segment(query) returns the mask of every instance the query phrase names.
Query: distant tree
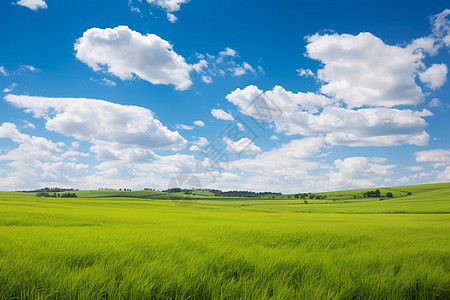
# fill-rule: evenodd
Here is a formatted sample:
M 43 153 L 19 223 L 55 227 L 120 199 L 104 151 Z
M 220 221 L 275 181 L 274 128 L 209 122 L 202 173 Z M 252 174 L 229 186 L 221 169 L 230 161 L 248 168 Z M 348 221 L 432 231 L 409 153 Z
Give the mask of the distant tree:
M 314 199 L 315 197 L 315 195 L 313 194 L 309 194 L 309 199 Z
M 305 198 L 304 203 L 304 204 L 308 204 L 308 202 Z
M 299 194 L 295 194 L 294 198 L 297 199 L 299 199 Z
M 394 195 L 390 192 L 387 192 L 386 195 L 386 197 L 388 197 L 392 198 L 393 196 Z

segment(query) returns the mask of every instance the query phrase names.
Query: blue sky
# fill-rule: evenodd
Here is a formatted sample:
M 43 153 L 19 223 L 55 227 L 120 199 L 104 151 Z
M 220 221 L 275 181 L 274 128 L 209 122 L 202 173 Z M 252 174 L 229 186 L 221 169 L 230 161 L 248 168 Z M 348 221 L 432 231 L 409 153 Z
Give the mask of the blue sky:
M 449 96 L 448 72 L 450 44 L 450 10 L 446 1 L 276 1 L 123 0 L 117 1 L 90 1 L 17 0 L 0 2 L 0 93 L 0 190 L 18 190 L 52 186 L 94 189 L 101 187 L 142 189 L 146 187 L 164 190 L 175 175 L 186 174 L 197 176 L 203 187 L 262 191 L 303 192 L 450 181 Z

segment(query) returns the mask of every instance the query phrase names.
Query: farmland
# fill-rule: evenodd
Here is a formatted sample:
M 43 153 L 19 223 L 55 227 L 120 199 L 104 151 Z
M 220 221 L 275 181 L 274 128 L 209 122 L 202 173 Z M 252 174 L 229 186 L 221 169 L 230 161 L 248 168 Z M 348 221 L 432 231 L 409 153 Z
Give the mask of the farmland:
M 0 299 L 173 299 L 271 299 L 450 299 L 450 184 L 445 183 L 380 189 L 382 197 L 363 198 L 363 194 L 370 190 L 359 190 L 321 193 L 327 199 L 296 199 L 294 195 L 265 196 L 252 198 L 218 197 L 206 192 L 190 195 L 175 193 L 168 198 L 166 193 L 150 191 L 77 191 L 78 198 L 37 198 L 34 193 L 0 192 Z M 392 192 L 393 198 L 383 197 L 388 192 Z

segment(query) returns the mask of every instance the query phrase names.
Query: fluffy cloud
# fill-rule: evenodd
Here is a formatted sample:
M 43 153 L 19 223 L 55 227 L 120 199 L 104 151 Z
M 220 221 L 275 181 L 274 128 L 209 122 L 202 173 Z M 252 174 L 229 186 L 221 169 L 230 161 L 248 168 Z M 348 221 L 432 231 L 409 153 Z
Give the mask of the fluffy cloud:
M 248 72 L 252 72 L 250 73 L 256 74 L 256 72 L 251 65 L 246 62 L 243 62 L 242 65 L 239 65 L 233 68 L 232 67 L 233 72 L 233 76 L 241 76 L 247 73 Z
M 379 158 L 357 157 L 350 157 L 343 160 L 339 159 L 334 162 L 337 171 L 332 171 L 328 174 L 329 180 L 329 184 L 334 187 L 343 187 L 352 186 L 362 188 L 367 188 L 376 186 L 376 182 L 384 177 L 391 175 L 392 173 L 391 169 L 395 167 L 395 165 L 384 164 L 387 159 Z
M 228 56 L 233 57 L 238 56 L 238 54 L 235 50 L 228 47 L 226 47 L 224 51 L 219 52 L 219 54 L 221 57 Z
M 237 51 L 227 46 L 223 51 L 220 51 L 218 55 L 214 56 L 209 54 L 204 55 L 197 52 L 197 56 L 200 60 L 199 63 L 193 64 L 192 67 L 196 72 L 200 74 L 203 81 L 208 84 L 212 82 L 214 77 L 219 75 L 223 76 L 226 74 L 231 74 L 232 76 L 239 77 L 249 73 L 256 75 L 256 71 L 248 62 L 242 61 L 236 61 L 239 59 L 239 55 Z M 259 65 L 258 69 L 261 73 L 265 73 Z
M 238 141 L 234 141 L 227 137 L 226 136 L 223 140 L 223 141 L 226 146 L 227 151 L 234 152 L 232 153 L 238 154 L 242 153 L 251 154 L 257 154 L 263 151 L 262 150 L 262 149 L 255 145 L 253 141 L 248 138 L 242 138 Z
M 421 162 L 431 162 L 436 163 L 439 165 L 446 164 L 450 164 L 450 150 L 440 149 L 431 149 L 433 150 L 420 151 L 413 154 L 416 156 L 416 161 Z
M 334 101 L 324 96 L 311 93 L 292 93 L 277 85 L 273 90 L 264 92 L 260 90 L 255 86 L 249 86 L 243 89 L 237 89 L 225 97 L 231 102 L 238 106 L 242 113 L 264 121 L 274 121 L 277 132 L 284 132 L 289 135 L 296 135 L 311 136 L 324 135 L 327 142 L 333 145 L 364 146 L 389 146 L 404 143 L 419 145 L 426 145 L 430 136 L 425 131 L 427 124 L 423 117 L 432 115 L 428 110 L 416 111 L 405 109 L 396 109 L 380 107 L 374 108 L 352 109 L 344 108 Z M 257 97 L 265 99 L 266 108 L 254 104 Z M 269 113 L 261 112 L 266 109 Z M 281 113 L 275 113 L 278 109 Z
M 234 120 L 233 116 L 230 114 L 221 109 L 213 109 L 212 108 L 211 113 L 216 119 L 221 120 Z
M 7 161 L 6 165 L 13 170 L 8 170 L 5 177 L 0 177 L 0 188 L 4 189 L 23 188 L 35 188 L 37 183 L 38 187 L 45 184 L 42 182 L 55 182 L 62 184 L 73 182 L 79 176 L 85 173 L 88 167 L 87 165 L 70 162 L 64 162 L 62 157 L 66 157 L 64 152 L 61 156 L 64 144 L 54 142 L 42 137 L 31 136 L 21 133 L 17 128 L 15 124 L 9 123 L 3 123 L 0 127 L 0 138 L 7 138 L 19 145 L 17 147 L 7 151 L 0 155 L 0 161 Z
M 197 120 L 193 122 L 194 124 L 195 125 L 199 127 L 204 127 L 205 126 L 204 122 L 200 120 Z
M 186 141 L 179 133 L 168 130 L 159 120 L 155 119 L 152 111 L 142 107 L 117 104 L 101 100 L 78 98 L 53 98 L 10 95 L 5 96 L 6 101 L 19 108 L 23 108 L 26 112 L 33 113 L 36 118 L 46 118 L 46 129 L 80 140 L 88 141 L 94 144 L 94 150 L 100 153 L 100 149 L 106 148 L 117 151 L 126 151 L 126 149 L 164 149 L 179 150 L 185 147 Z
M 450 149 L 447 150 L 443 149 L 433 149 L 431 150 L 420 151 L 413 154 L 416 156 L 416 161 L 426 163 L 433 163 L 435 168 L 440 168 L 445 167 L 444 170 L 437 170 L 433 173 L 436 173 L 435 181 L 442 182 L 450 182 Z
M 199 139 L 198 140 L 194 142 L 194 144 L 200 147 L 203 147 L 209 144 L 208 140 L 204 137 L 199 137 Z
M 315 77 L 315 75 L 310 69 L 306 69 L 300 68 L 301 69 L 297 69 L 298 75 L 302 77 Z
M 153 84 L 174 85 L 177 90 L 185 90 L 193 84 L 189 76 L 193 67 L 186 63 L 185 59 L 174 51 L 170 43 L 156 35 L 152 34 L 143 35 L 130 29 L 126 26 L 119 26 L 114 28 L 101 29 L 97 28 L 92 28 L 85 31 L 82 37 L 77 40 L 74 46 L 76 53 L 76 57 L 95 71 L 103 70 L 113 74 L 123 80 L 128 80 L 132 79 L 134 75 Z
M 40 9 L 46 9 L 47 7 L 47 5 L 45 1 L 41 0 L 20 0 L 15 4 L 26 7 L 34 11 L 36 11 Z
M 309 163 L 304 160 L 317 154 L 324 145 L 323 139 L 321 138 L 312 137 L 298 140 L 293 140 L 287 144 L 285 144 L 278 148 L 275 148 L 269 151 L 258 154 L 254 159 L 241 159 L 230 163 L 230 169 L 239 169 L 246 172 L 255 172 L 261 175 L 267 174 L 270 176 L 276 175 L 286 178 L 295 178 L 300 179 L 307 169 L 314 169 L 317 165 L 317 163 Z
M 446 82 L 447 72 L 448 72 L 447 67 L 445 64 L 433 64 L 433 65 L 423 72 L 419 74 L 419 78 L 423 83 L 427 83 L 431 89 L 435 89 L 440 87 Z
M 369 33 L 361 33 L 356 36 L 348 34 L 320 35 L 316 34 L 307 38 L 308 45 L 306 47 L 308 57 L 318 60 L 325 66 L 317 72 L 319 79 L 326 83 L 321 87 L 321 92 L 327 95 L 343 101 L 351 108 L 365 106 L 383 106 L 390 107 L 400 105 L 414 105 L 424 102 L 424 96 L 420 87 L 416 84 L 414 79 L 419 69 L 424 65 L 421 61 L 423 55 L 405 48 L 385 44 L 382 40 Z

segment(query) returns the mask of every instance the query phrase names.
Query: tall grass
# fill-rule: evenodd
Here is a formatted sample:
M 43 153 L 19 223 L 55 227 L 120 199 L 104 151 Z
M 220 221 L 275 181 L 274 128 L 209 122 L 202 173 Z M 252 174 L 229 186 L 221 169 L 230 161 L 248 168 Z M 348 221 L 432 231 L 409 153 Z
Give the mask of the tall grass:
M 121 198 L 75 199 L 38 199 L 29 195 L 1 193 L 0 198 L 0 299 L 270 299 L 450 299 L 450 214 L 384 214 L 379 211 L 375 213 L 338 213 L 332 211 L 334 204 L 264 204 L 268 200 L 252 201 L 248 207 L 234 201 L 201 201 L 191 207 L 175 206 L 168 201 Z M 328 213 L 293 213 L 312 205 L 319 211 L 321 207 Z M 413 198 L 414 193 L 403 208 L 426 201 Z M 341 203 L 349 210 L 359 211 L 357 203 Z M 265 209 L 252 209 L 259 204 Z

